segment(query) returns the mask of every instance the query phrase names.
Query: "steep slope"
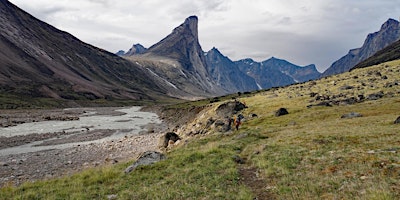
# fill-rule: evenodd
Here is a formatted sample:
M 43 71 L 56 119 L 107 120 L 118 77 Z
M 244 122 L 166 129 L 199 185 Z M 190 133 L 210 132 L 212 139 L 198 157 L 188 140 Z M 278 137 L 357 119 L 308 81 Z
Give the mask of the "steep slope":
M 252 91 L 260 89 L 254 79 L 241 71 L 237 65 L 227 57 L 221 54 L 218 49 L 214 48 L 206 53 L 206 59 L 208 63 L 209 68 L 209 72 L 212 78 L 225 90 L 231 93 L 239 92 Z
M 157 78 L 161 81 L 164 81 L 169 87 L 169 94 L 182 98 L 191 98 L 193 99 L 217 95 L 226 94 L 227 92 L 222 89 L 218 84 L 213 81 L 208 71 L 209 67 L 207 64 L 203 51 L 198 40 L 198 19 L 196 16 L 192 16 L 185 19 L 184 23 L 174 29 L 171 34 L 170 34 L 159 42 L 152 46 L 143 54 L 138 54 L 125 57 L 135 63 L 138 63 L 151 72 Z
M 333 63 L 322 75 L 323 77 L 327 76 L 341 73 L 349 71 L 352 68 L 357 64 L 371 56 L 380 50 L 400 39 L 400 24 L 397 20 L 389 19 L 382 25 L 380 30 L 377 32 L 369 34 L 363 44 L 362 47 L 350 50 L 349 53 Z
M 284 60 L 273 57 L 260 63 L 255 61 L 251 59 L 245 59 L 234 62 L 239 66 L 239 69 L 248 75 L 254 78 L 261 88 L 265 89 L 268 88 L 288 85 L 299 82 L 303 82 L 314 79 L 320 76 L 320 73 L 316 70 L 315 65 L 310 65 L 303 67 L 298 66 Z
M 399 40 L 394 43 L 379 51 L 375 54 L 367 59 L 363 61 L 358 64 L 353 68 L 351 70 L 359 68 L 362 68 L 371 66 L 390 61 L 400 59 L 400 40 Z
M 165 89 L 154 82 L 148 72 L 140 67 L 113 54 L 82 42 L 73 36 L 37 19 L 5 0 L 0 0 L 0 90 L 1 94 L 14 95 L 28 98 L 33 97 L 45 97 L 74 100 L 82 99 L 117 98 L 121 99 L 152 100 L 158 96 L 166 93 Z

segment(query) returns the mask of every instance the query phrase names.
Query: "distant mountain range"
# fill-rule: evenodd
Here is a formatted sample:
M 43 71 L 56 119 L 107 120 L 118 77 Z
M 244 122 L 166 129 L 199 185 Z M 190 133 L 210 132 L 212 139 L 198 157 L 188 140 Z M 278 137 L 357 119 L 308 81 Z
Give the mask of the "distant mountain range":
M 333 63 L 324 73 L 323 71 L 322 77 L 341 73 L 349 71 L 351 69 L 359 63 L 365 60 L 379 51 L 397 41 L 400 39 L 400 23 L 396 20 L 392 19 L 388 19 L 381 27 L 381 29 L 377 32 L 369 34 L 363 44 L 362 47 L 350 50 L 349 53 Z

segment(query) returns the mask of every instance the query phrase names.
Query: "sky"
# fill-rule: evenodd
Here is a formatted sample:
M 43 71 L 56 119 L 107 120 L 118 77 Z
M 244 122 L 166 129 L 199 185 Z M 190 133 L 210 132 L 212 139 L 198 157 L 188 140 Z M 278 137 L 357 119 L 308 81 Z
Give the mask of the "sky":
M 214 47 L 234 61 L 247 58 L 260 62 L 273 57 L 283 59 L 300 66 L 315 64 L 320 72 L 324 71 L 335 61 L 346 54 L 352 49 L 361 47 L 368 34 L 378 31 L 383 23 L 390 18 L 399 20 L 400 14 L 400 0 L 252 0 L 56 0 L 9 0 L 14 4 L 41 20 L 71 34 L 87 43 L 114 53 L 120 50 L 127 51 L 134 44 L 139 43 L 148 48 L 170 34 L 174 28 L 182 24 L 187 17 L 194 15 L 198 17 L 199 40 L 203 51 L 208 51 Z

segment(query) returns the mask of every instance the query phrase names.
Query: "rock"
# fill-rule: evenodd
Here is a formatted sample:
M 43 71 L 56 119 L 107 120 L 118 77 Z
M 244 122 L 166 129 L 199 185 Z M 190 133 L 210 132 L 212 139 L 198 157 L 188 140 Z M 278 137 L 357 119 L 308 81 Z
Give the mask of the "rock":
M 350 112 L 352 113 L 345 114 L 340 117 L 342 118 L 346 118 L 346 119 L 358 117 L 362 117 L 362 115 L 358 113 L 354 112 Z
M 354 86 L 351 86 L 345 85 L 341 87 L 340 86 L 339 90 L 349 90 L 354 88 Z
M 131 172 L 139 166 L 146 166 L 160 161 L 166 159 L 166 156 L 163 154 L 159 152 L 153 151 L 147 151 L 140 155 L 136 161 L 131 165 L 125 169 L 125 173 L 129 173 Z
M 251 118 L 255 118 L 259 116 L 258 115 L 254 113 L 252 113 L 248 116 Z
M 236 163 L 240 164 L 244 164 L 245 162 L 245 160 L 239 156 L 237 155 L 236 155 L 232 157 L 234 158 L 233 159 Z
M 400 124 L 400 115 L 394 122 L 394 124 Z
M 275 115 L 276 117 L 289 114 L 286 108 L 282 108 L 278 109 L 275 113 Z
M 221 116 L 219 117 L 231 116 L 231 115 L 236 113 L 246 108 L 247 108 L 247 106 L 241 102 L 236 100 L 235 101 L 231 101 L 226 103 L 221 104 L 216 110 L 217 115 Z
M 174 141 L 172 142 L 176 142 L 176 141 L 181 139 L 176 133 L 172 132 L 167 132 L 165 135 L 160 138 L 159 146 L 165 148 L 167 148 L 170 140 Z
M 384 94 L 381 90 L 380 92 L 371 94 L 367 96 L 367 99 L 370 100 L 377 100 L 383 97 L 384 95 Z
M 107 198 L 108 200 L 112 200 L 117 199 L 118 196 L 115 194 L 110 194 L 112 195 L 107 195 Z

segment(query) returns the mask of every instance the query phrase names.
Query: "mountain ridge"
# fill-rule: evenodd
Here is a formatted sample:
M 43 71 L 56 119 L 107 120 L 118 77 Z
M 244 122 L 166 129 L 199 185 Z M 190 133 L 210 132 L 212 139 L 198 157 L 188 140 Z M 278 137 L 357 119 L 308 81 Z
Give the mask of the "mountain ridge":
M 368 34 L 362 46 L 361 47 L 349 50 L 348 54 L 347 54 L 336 61 L 325 71 L 320 75 L 323 77 L 340 73 L 346 72 L 362 61 L 366 59 L 387 46 L 400 39 L 400 24 L 396 19 L 389 18 L 386 22 L 382 24 L 380 30 L 376 32 Z

